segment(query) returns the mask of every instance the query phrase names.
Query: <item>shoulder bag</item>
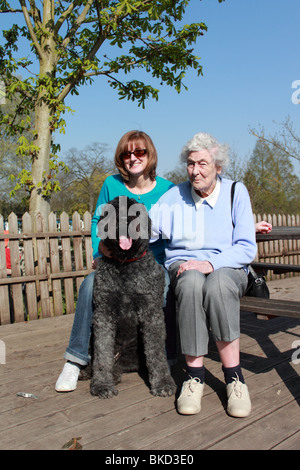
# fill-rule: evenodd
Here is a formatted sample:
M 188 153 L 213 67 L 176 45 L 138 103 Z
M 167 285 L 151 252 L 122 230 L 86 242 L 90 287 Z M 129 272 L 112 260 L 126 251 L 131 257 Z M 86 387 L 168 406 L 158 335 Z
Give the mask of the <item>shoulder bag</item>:
M 248 267 L 248 284 L 247 289 L 244 295 L 254 297 L 267 298 L 271 297 L 269 291 L 265 278 L 261 275 L 257 274 L 250 264 Z M 233 206 L 234 193 L 236 182 L 233 182 L 231 190 L 231 209 Z M 232 222 L 234 228 L 234 223 L 232 220 Z

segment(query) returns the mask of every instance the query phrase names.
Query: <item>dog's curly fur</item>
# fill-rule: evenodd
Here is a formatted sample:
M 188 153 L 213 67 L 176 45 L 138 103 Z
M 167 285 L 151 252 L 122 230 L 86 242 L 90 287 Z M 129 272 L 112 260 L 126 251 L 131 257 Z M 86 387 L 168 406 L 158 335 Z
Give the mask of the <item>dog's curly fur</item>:
M 175 393 L 176 386 L 169 372 L 165 351 L 165 341 L 166 337 L 164 315 L 162 307 L 165 280 L 163 269 L 156 261 L 149 247 L 149 238 L 151 231 L 151 223 L 145 206 L 124 196 L 120 196 L 107 204 L 115 209 L 111 212 L 115 217 L 111 218 L 108 211 L 104 208 L 100 222 L 107 224 L 106 237 L 102 238 L 103 243 L 111 250 L 112 258 L 102 257 L 96 271 L 94 284 L 93 299 L 94 304 L 92 376 L 90 389 L 91 394 L 103 398 L 112 397 L 118 393 L 116 385 L 121 379 L 122 372 L 139 371 L 145 358 L 151 393 L 158 396 L 169 396 Z M 126 218 L 126 229 L 131 224 L 138 229 L 144 228 L 144 232 L 138 231 L 140 235 L 146 232 L 146 237 L 134 239 L 130 248 L 122 249 L 119 243 L 120 219 L 121 213 L 120 206 L 127 205 Z M 132 216 L 127 215 L 134 204 L 134 212 Z

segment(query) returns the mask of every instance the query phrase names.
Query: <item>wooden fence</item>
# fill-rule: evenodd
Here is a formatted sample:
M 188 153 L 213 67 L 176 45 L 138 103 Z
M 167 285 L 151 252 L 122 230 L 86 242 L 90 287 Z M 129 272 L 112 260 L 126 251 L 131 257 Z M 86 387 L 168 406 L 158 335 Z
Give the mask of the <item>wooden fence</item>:
M 257 252 L 256 261 L 276 263 L 300 265 L 300 240 L 275 240 L 277 241 L 259 242 L 257 244 Z M 300 226 L 300 215 L 287 215 L 277 214 L 271 215 L 264 214 L 262 215 L 254 215 L 255 223 L 263 220 L 267 221 L 274 226 Z M 278 275 L 274 275 L 272 271 L 268 271 L 267 280 L 277 279 L 289 277 L 299 276 L 299 273 L 289 273 Z
M 55 214 L 50 214 L 48 221 L 48 232 L 45 231 L 45 226 L 42 216 L 38 215 L 36 219 L 37 233 L 32 232 L 31 218 L 28 213 L 24 213 L 20 226 L 15 214 L 11 214 L 8 220 L 9 234 L 4 234 L 4 218 L 0 215 L 0 325 L 15 322 L 65 314 L 74 313 L 80 285 L 86 275 L 92 271 L 91 216 L 87 211 L 82 219 L 76 211 L 71 218 L 66 213 L 62 213 L 58 221 Z M 258 243 L 258 249 L 257 260 L 271 262 L 300 264 L 300 241 L 262 242 Z M 291 215 L 255 215 L 255 221 L 267 220 L 275 226 L 300 226 L 300 217 Z M 12 268 L 10 277 L 6 274 L 5 239 L 9 241 Z M 275 276 L 270 273 L 267 278 L 278 278 L 290 275 Z
M 86 275 L 92 271 L 91 216 L 87 211 L 82 221 L 78 213 L 74 213 L 70 221 L 69 214 L 62 213 L 58 221 L 54 213 L 50 214 L 48 222 L 48 232 L 45 231 L 45 225 L 41 214 L 36 217 L 37 234 L 32 232 L 31 218 L 28 213 L 23 214 L 21 232 L 18 228 L 18 222 L 15 214 L 11 214 L 8 219 L 9 235 L 4 234 L 2 216 L 0 216 L 0 324 L 60 315 L 67 313 L 75 313 L 75 304 L 81 283 Z M 5 239 L 9 239 L 11 262 L 11 276 L 7 277 L 5 251 Z

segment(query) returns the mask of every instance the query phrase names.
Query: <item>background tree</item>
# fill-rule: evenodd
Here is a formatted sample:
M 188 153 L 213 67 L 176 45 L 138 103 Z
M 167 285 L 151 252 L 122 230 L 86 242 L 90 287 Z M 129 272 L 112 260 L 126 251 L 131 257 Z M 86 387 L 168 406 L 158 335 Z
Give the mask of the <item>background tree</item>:
M 5 82 L 7 98 L 17 94 L 21 98 L 18 107 L 12 112 L 0 117 L 10 133 L 32 131 L 35 140 L 31 141 L 23 137 L 18 151 L 30 156 L 32 164 L 31 175 L 26 174 L 26 184 L 30 191 L 30 214 L 35 215 L 38 211 L 47 216 L 49 210 L 51 193 L 59 189 L 56 173 L 61 164 L 58 160 L 57 154 L 59 147 L 53 143 L 53 133 L 65 129 L 64 113 L 68 109 L 64 101 L 70 92 L 78 95 L 80 85 L 92 82 L 95 76 L 101 76 L 118 92 L 120 99 L 136 100 L 142 107 L 148 97 L 158 98 L 158 89 L 134 79 L 126 81 L 129 73 L 137 69 L 143 69 L 156 79 L 173 87 L 180 93 L 186 69 L 193 68 L 201 75 L 202 69 L 199 60 L 193 53 L 193 46 L 199 36 L 207 29 L 204 23 L 183 24 L 182 20 L 190 0 L 88 0 L 62 1 L 44 0 L 40 10 L 35 0 L 20 0 L 21 8 L 15 8 L 14 1 L 0 0 L 0 12 L 7 22 L 17 15 L 16 22 L 3 32 L 5 43 L 0 48 L 0 75 Z M 25 58 L 17 58 L 20 37 L 30 50 Z M 34 127 L 29 118 L 16 125 L 15 116 L 19 114 L 28 114 L 34 111 Z M 24 171 L 19 175 L 20 185 L 24 184 Z M 24 17 L 25 25 L 21 26 L 20 13 Z M 17 71 L 25 76 L 22 80 L 16 76 Z M 100 56 L 99 52 L 105 46 L 104 55 Z M 117 55 L 119 49 L 123 49 L 121 55 Z
M 228 178 L 234 181 L 243 181 L 247 165 L 247 158 L 242 159 L 239 155 L 237 150 L 233 149 L 235 148 L 230 148 L 230 162 L 229 166 L 224 173 L 224 177 Z
M 0 213 L 6 218 L 12 211 L 18 214 L 28 210 L 28 194 L 24 189 L 16 194 L 14 190 L 15 186 L 15 178 L 21 170 L 25 173 L 30 170 L 30 157 L 21 155 L 17 152 L 18 146 L 18 141 L 21 135 L 17 133 L 13 135 L 7 133 L 4 125 L 0 125 Z M 18 98 L 15 97 L 11 100 L 5 99 L 1 106 L 3 112 L 7 114 L 19 104 Z M 16 119 L 16 124 L 20 123 L 25 116 L 18 116 Z
M 174 169 L 167 172 L 165 172 L 163 176 L 170 181 L 177 185 L 178 184 L 187 180 L 187 173 L 186 164 L 180 162 Z
M 300 162 L 300 135 L 296 131 L 294 125 L 289 116 L 288 115 L 283 122 L 279 124 L 280 128 L 278 132 L 274 136 L 270 135 L 266 135 L 264 130 L 261 126 L 257 131 L 253 128 L 250 129 L 250 133 L 257 137 L 259 140 L 271 145 L 281 151 L 281 153 L 288 158 L 294 159 Z
M 66 173 L 62 170 L 58 176 L 61 189 L 59 193 L 53 194 L 51 200 L 51 210 L 58 212 L 65 211 L 69 213 L 77 211 L 82 215 L 86 210 L 93 214 L 102 185 L 106 177 L 114 171 L 114 163 L 107 160 L 106 156 L 107 144 L 94 143 L 81 150 L 74 148 L 70 149 L 64 159 L 69 171 Z
M 288 156 L 277 147 L 262 140 L 258 140 L 254 149 L 252 156 L 250 157 L 243 181 L 248 189 L 252 203 L 254 213 L 300 213 L 300 180 L 294 173 L 294 168 Z

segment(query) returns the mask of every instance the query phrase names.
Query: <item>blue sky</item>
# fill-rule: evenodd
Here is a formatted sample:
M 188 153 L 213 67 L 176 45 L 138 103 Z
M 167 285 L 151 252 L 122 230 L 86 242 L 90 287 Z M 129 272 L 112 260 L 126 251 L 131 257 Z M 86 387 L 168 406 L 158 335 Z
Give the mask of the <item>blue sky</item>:
M 275 133 L 280 128 L 274 122 L 280 123 L 289 115 L 296 129 L 300 127 L 300 106 L 292 103 L 293 82 L 300 79 L 300 45 L 299 36 L 300 0 L 227 0 L 220 5 L 217 0 L 191 0 L 187 10 L 186 23 L 202 21 L 208 26 L 208 31 L 198 41 L 194 51 L 201 59 L 204 77 L 199 77 L 192 71 L 188 73 L 185 80 L 188 89 L 180 94 L 165 85 L 161 87 L 151 79 L 152 83 L 161 89 L 158 102 L 149 99 L 144 110 L 128 100 L 119 101 L 117 93 L 106 84 L 106 79 L 98 77 L 92 86 L 81 87 L 78 97 L 69 96 L 65 102 L 76 112 L 65 116 L 67 123 L 66 136 L 58 135 L 55 140 L 61 144 L 62 156 L 71 147 L 82 149 L 90 143 L 97 142 L 108 144 L 111 150 L 107 157 L 112 157 L 119 138 L 129 129 L 139 129 L 149 133 L 158 149 L 159 161 L 158 171 L 161 175 L 166 171 L 174 169 L 178 163 L 178 156 L 183 145 L 197 132 L 204 131 L 213 134 L 219 141 L 227 143 L 234 148 L 240 158 L 250 156 L 256 140 L 249 132 L 249 128 L 263 126 L 266 132 Z

